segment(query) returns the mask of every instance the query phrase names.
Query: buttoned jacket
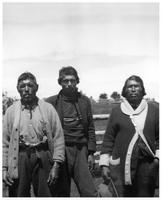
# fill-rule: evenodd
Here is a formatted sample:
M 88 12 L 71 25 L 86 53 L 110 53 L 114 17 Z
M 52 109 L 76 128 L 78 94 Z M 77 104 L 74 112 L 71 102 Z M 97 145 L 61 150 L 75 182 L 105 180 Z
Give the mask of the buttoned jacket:
M 136 131 L 134 126 L 131 121 L 130 117 L 122 112 L 121 109 L 120 105 L 119 105 L 113 109 L 108 122 L 107 128 L 105 133 L 102 147 L 101 152 L 101 154 L 108 154 L 113 157 L 112 158 L 114 162 L 120 159 L 121 173 L 124 177 L 125 163 L 128 147 Z M 156 153 L 156 150 L 159 150 L 159 110 L 158 106 L 152 103 L 148 103 L 148 110 L 144 126 L 143 133 L 153 153 Z
M 18 161 L 19 143 L 19 139 L 20 129 L 19 125 L 21 108 L 21 102 L 17 101 L 7 109 L 6 113 L 3 120 L 3 170 L 8 170 L 9 173 L 11 178 L 18 178 Z M 46 130 L 48 141 L 49 149 L 51 152 L 54 161 L 56 161 L 63 162 L 65 158 L 65 150 L 64 137 L 62 127 L 57 113 L 55 109 L 48 103 L 43 101 L 44 100 L 38 100 L 38 105 L 41 111 L 44 122 L 46 126 L 41 128 L 45 128 Z

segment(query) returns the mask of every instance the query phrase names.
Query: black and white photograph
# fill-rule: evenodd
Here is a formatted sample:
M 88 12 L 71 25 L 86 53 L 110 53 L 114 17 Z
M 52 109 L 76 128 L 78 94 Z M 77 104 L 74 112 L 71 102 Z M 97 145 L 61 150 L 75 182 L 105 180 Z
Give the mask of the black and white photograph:
M 159 148 L 159 122 L 160 88 L 160 1 L 137 2 L 81 1 L 18 2 L 2 1 L 2 68 L 2 154 L 2 197 L 92 197 L 100 198 L 107 197 L 111 198 L 118 197 L 159 197 L 159 159 L 160 155 Z

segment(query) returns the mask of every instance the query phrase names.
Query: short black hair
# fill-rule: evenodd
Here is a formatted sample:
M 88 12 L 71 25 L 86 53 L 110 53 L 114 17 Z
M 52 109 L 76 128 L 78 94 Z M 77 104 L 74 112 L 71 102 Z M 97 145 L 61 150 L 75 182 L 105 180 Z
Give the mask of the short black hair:
M 142 94 L 143 96 L 147 94 L 146 93 L 145 90 L 144 85 L 142 80 L 139 76 L 133 75 L 129 77 L 125 82 L 124 86 L 122 90 L 122 94 L 120 94 L 124 97 L 126 97 L 126 89 L 128 81 L 133 80 L 134 80 L 139 83 L 140 83 L 142 90 Z
M 59 70 L 59 74 L 58 83 L 61 84 L 61 80 L 62 81 L 64 76 L 67 75 L 74 75 L 76 79 L 77 85 L 79 83 L 79 79 L 78 74 L 75 68 L 71 66 L 66 66 L 68 67 L 63 67 Z
M 17 85 L 18 85 L 20 81 L 28 79 L 29 79 L 33 80 L 37 85 L 36 77 L 31 73 L 29 72 L 25 72 L 21 74 L 18 78 Z

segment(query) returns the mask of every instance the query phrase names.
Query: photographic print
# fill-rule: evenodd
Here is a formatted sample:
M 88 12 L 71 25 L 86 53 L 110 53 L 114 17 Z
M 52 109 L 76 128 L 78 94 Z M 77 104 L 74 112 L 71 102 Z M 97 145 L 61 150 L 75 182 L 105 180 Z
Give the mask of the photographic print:
M 114 3 L 106 2 L 39 2 L 22 3 L 2 2 L 3 14 L 2 30 L 3 38 L 2 80 L 3 160 L 3 197 L 129 197 L 159 197 L 159 192 L 158 178 L 159 166 L 159 85 L 159 2 Z M 147 179 L 146 183 L 143 181 L 145 175 Z

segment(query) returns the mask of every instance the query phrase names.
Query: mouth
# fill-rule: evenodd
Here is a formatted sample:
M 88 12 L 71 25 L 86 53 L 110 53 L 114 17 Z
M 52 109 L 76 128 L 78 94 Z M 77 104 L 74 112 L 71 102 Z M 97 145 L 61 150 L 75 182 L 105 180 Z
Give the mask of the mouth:
M 23 97 L 26 98 L 30 98 L 32 96 L 29 94 L 24 94 Z
M 135 94 L 130 94 L 131 97 L 137 97 L 139 95 Z

